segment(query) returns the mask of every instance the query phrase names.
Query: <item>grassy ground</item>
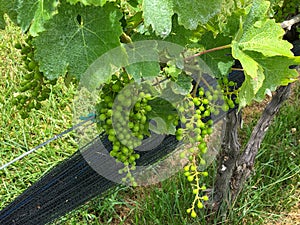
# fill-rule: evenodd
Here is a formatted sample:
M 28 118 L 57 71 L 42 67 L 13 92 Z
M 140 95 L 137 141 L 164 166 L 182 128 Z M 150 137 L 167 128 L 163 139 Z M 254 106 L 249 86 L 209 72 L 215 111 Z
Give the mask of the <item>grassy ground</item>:
M 300 139 L 300 89 L 297 85 L 292 100 L 283 109 L 268 132 L 260 150 L 255 167 L 255 171 L 230 213 L 226 224 L 299 224 L 300 218 L 299 206 L 300 190 L 300 153 L 299 149 Z M 1 111 L 0 130 L 0 164 L 7 162 L 27 150 L 37 145 L 72 125 L 72 107 L 71 103 L 74 95 L 74 88 L 65 88 L 62 84 L 55 87 L 49 101 L 45 102 L 41 110 L 33 112 L 30 118 L 26 121 L 22 120 L 11 104 L 17 86 L 23 73 L 19 52 L 13 48 L 14 44 L 25 37 L 20 36 L 20 31 L 11 25 L 4 31 L 0 31 L 0 106 Z M 180 172 L 169 179 L 154 186 L 133 189 L 128 187 L 119 187 L 111 190 L 104 196 L 95 199 L 80 208 L 57 220 L 52 224 L 136 224 L 140 225 L 163 224 L 205 224 L 205 210 L 199 213 L 198 219 L 190 219 L 184 211 L 189 207 L 193 197 L 189 191 L 189 184 Z M 0 172 L 0 210 L 58 162 L 75 152 L 78 147 L 72 133 L 64 138 L 56 141 Z M 247 139 L 256 120 L 257 117 L 253 107 L 247 115 L 247 123 L 242 130 L 243 140 Z M 212 182 L 208 179 L 207 184 Z
M 0 31 L 0 105 L 1 112 L 0 117 L 0 165 L 11 160 L 17 156 L 59 133 L 72 125 L 72 114 L 70 102 L 75 90 L 63 88 L 61 84 L 51 91 L 56 95 L 52 94 L 49 100 L 43 104 L 43 109 L 32 113 L 30 118 L 23 121 L 12 104 L 21 77 L 25 72 L 22 68 L 22 64 L 19 51 L 13 47 L 16 42 L 25 38 L 20 35 L 21 31 L 9 25 L 5 31 Z M 58 140 L 19 161 L 4 170 L 0 171 L 0 200 L 0 208 L 2 208 L 15 197 L 18 195 L 44 173 L 59 161 L 73 153 L 77 149 L 76 142 L 73 140 L 72 135 L 68 135 L 64 140 Z M 61 107 L 67 104 L 69 106 Z

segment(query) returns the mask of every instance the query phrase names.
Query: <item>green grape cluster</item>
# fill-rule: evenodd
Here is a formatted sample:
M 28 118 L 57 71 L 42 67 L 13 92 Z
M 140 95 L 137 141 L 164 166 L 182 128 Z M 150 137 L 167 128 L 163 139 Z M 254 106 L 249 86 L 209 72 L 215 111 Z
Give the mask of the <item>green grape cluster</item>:
M 275 6 L 274 7 L 275 14 L 274 17 L 277 23 L 278 22 L 282 22 L 287 19 L 292 18 L 290 17 L 297 15 L 295 14 L 299 13 L 300 8 L 300 4 L 299 0 L 285 0 L 282 5 L 283 6 L 279 6 L 278 4 Z
M 187 213 L 193 217 L 197 217 L 196 208 L 203 209 L 203 202 L 209 200 L 207 195 L 202 196 L 202 192 L 206 189 L 205 185 L 201 185 L 201 177 L 205 177 L 209 174 L 205 171 L 201 171 L 198 169 L 200 165 L 205 165 L 206 162 L 203 156 L 206 154 L 208 149 L 207 144 L 207 136 L 213 133 L 213 121 L 211 118 L 212 115 L 218 115 L 222 109 L 226 113 L 230 108 L 234 108 L 238 102 L 238 90 L 237 83 L 230 81 L 226 78 L 224 78 L 218 81 L 219 84 L 214 88 L 208 86 L 207 90 L 201 87 L 195 93 L 187 95 L 184 101 L 177 107 L 180 115 L 181 127 L 178 127 L 176 131 L 176 136 L 177 140 L 185 142 L 188 147 L 186 151 L 181 152 L 180 157 L 183 158 L 188 158 L 188 162 L 184 169 L 184 174 L 189 182 L 191 182 L 194 198 L 191 208 L 187 209 Z
M 14 47 L 21 50 L 22 58 L 25 64 L 25 68 L 28 72 L 22 77 L 23 81 L 20 84 L 20 86 L 15 98 L 12 103 L 14 104 L 19 111 L 22 118 L 25 119 L 29 117 L 29 114 L 32 109 L 40 110 L 41 106 L 41 102 L 49 98 L 51 90 L 51 86 L 56 84 L 57 80 L 48 80 L 44 77 L 43 73 L 39 71 L 39 67 L 38 63 L 34 58 L 34 47 L 32 44 L 32 37 L 30 36 L 25 40 L 26 44 L 22 45 L 21 43 L 17 43 Z
M 151 105 L 148 104 L 150 99 L 154 99 L 150 93 L 146 93 L 134 83 L 132 81 L 127 73 L 123 72 L 120 76 L 114 75 L 113 76 L 111 81 L 103 86 L 100 96 L 101 100 L 96 107 L 99 128 L 103 128 L 108 136 L 108 140 L 112 143 L 112 149 L 109 154 L 119 162 L 124 163 L 124 168 L 119 171 L 120 174 L 127 173 L 126 177 L 121 181 L 125 182 L 128 180 L 134 185 L 136 185 L 133 177 L 130 172 L 130 170 L 134 170 L 136 165 L 136 161 L 140 156 L 136 153 L 134 149 L 142 144 L 142 141 L 145 137 L 150 135 L 149 130 L 149 122 L 148 114 L 152 109 Z
M 177 140 L 183 140 L 189 147 L 187 151 L 183 151 L 180 155 L 181 158 L 188 157 L 188 164 L 184 168 L 184 174 L 189 182 L 190 182 L 195 196 L 192 206 L 187 211 L 193 218 L 197 215 L 195 211 L 196 205 L 199 209 L 203 207 L 203 201 L 209 198 L 206 196 L 201 196 L 201 192 L 205 190 L 205 186 L 200 186 L 200 177 L 209 175 L 206 171 L 198 171 L 198 166 L 207 164 L 203 157 L 207 150 L 206 136 L 212 134 L 213 130 L 212 126 L 213 124 L 213 120 L 209 119 L 212 113 L 220 113 L 216 110 L 214 110 L 214 105 L 210 102 L 217 97 L 217 92 L 213 93 L 206 91 L 202 88 L 199 88 L 196 96 L 192 96 L 191 94 L 187 95 L 185 100 L 178 108 L 180 116 L 181 127 L 177 129 L 176 134 Z
M 239 102 L 238 96 L 239 90 L 238 86 L 237 88 L 237 83 L 233 81 L 229 81 L 228 78 L 225 77 L 225 78 L 219 80 L 219 82 L 218 89 L 221 90 L 222 94 L 221 92 L 223 102 L 222 106 L 222 110 L 226 112 L 230 109 L 233 109 Z

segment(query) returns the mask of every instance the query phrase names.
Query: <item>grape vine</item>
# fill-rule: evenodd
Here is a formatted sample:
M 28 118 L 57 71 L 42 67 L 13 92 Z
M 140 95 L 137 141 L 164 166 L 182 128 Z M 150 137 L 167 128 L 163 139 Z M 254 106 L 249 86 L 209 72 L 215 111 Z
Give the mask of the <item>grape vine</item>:
M 213 133 L 213 116 L 237 107 L 241 109 L 255 100 L 260 101 L 279 86 L 288 84 L 298 79 L 298 73 L 288 66 L 300 64 L 300 57 L 294 56 L 291 51 L 292 45 L 283 39 L 286 32 L 280 27 L 279 23 L 299 13 L 299 0 L 272 1 L 258 0 L 248 1 L 226 0 L 212 0 L 208 5 L 206 0 L 190 1 L 128 0 L 93 1 L 81 0 L 54 0 L 46 2 L 39 0 L 29 2 L 0 0 L 0 28 L 5 27 L 3 15 L 7 14 L 28 36 L 26 42 L 15 46 L 22 52 L 26 73 L 13 103 L 24 119 L 28 117 L 33 109 L 40 110 L 43 101 L 49 98 L 51 88 L 61 76 L 68 80 L 72 76 L 80 83 L 82 77 L 89 68 L 94 66 L 98 58 L 115 49 L 124 47 L 123 51 L 99 64 L 108 64 L 105 73 L 94 73 L 100 77 L 94 81 L 91 77 L 91 83 L 99 88 L 99 101 L 95 107 L 98 129 L 106 134 L 112 145 L 110 156 L 125 166 L 118 172 L 124 175 L 122 181 L 137 185 L 132 171 L 136 169 L 136 162 L 140 156 L 136 150 L 152 132 L 176 136 L 177 140 L 183 142 L 187 149 L 179 155 L 188 161 L 184 168 L 184 174 L 191 183 L 192 191 L 195 197 L 191 207 L 186 212 L 193 217 L 197 216 L 196 208 L 202 208 L 209 197 L 201 194 L 206 188 L 202 180 L 208 173 L 199 169 L 201 165 L 205 164 L 204 155 L 208 150 L 206 142 L 209 135 Z M 182 46 L 185 50 L 180 57 L 172 61 L 173 50 L 159 49 L 157 43 L 142 50 L 126 51 L 137 42 L 146 40 L 162 41 Z M 227 76 L 235 70 L 243 72 L 245 79 L 241 87 Z M 129 62 L 134 57 L 147 58 L 150 54 L 154 59 L 120 66 L 116 61 Z M 206 73 L 219 82 L 215 86 L 207 85 L 202 77 Z M 119 71 L 111 73 L 113 67 L 118 67 Z M 195 67 L 199 77 L 194 80 Z M 163 99 L 165 93 L 173 98 Z M 295 40 L 300 39 L 297 32 Z M 233 65 L 238 62 L 238 69 Z M 149 48 L 158 50 L 152 52 Z M 175 99 L 171 104 L 169 99 Z M 125 50 L 125 43 L 129 44 Z

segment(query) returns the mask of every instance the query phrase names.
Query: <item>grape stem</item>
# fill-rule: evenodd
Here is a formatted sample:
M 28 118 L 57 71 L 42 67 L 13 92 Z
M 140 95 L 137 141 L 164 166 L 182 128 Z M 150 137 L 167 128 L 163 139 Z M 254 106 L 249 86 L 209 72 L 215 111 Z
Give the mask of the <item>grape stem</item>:
M 221 50 L 229 48 L 231 48 L 232 45 L 230 44 L 222 46 L 221 46 L 206 50 L 203 51 L 195 54 L 184 59 L 189 60 L 199 56 L 212 52 Z
M 295 16 L 289 20 L 284 21 L 281 23 L 281 27 L 284 29 L 291 30 L 291 27 L 295 24 L 300 22 L 300 14 L 299 14 Z

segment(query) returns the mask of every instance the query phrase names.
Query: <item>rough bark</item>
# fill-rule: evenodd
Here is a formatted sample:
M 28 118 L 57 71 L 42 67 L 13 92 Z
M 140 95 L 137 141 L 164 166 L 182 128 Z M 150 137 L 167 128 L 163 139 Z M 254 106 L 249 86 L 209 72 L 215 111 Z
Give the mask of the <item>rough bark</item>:
M 225 219 L 229 208 L 231 208 L 238 195 L 242 189 L 248 177 L 250 176 L 254 166 L 256 156 L 266 133 L 274 117 L 278 112 L 282 104 L 288 97 L 290 93 L 290 85 L 279 87 L 269 103 L 268 103 L 259 120 L 253 130 L 249 140 L 242 152 L 240 149 L 240 145 L 238 141 L 238 130 L 241 120 L 241 113 L 232 113 L 227 115 L 225 132 L 221 151 L 218 157 L 218 172 L 216 178 L 213 196 L 212 210 L 215 216 L 217 213 L 223 221 Z
M 213 202 L 212 207 L 213 212 L 220 212 L 222 217 L 224 217 L 223 213 L 226 213 L 227 210 L 220 210 L 222 206 L 222 208 L 229 208 L 231 203 L 230 198 L 230 182 L 233 172 L 235 168 L 235 164 L 238 158 L 240 151 L 240 144 L 238 140 L 238 129 L 241 124 L 241 112 L 237 112 L 236 109 L 234 112 L 227 114 L 225 121 L 225 130 L 223 138 L 221 147 L 221 151 L 217 158 L 218 162 L 218 167 L 215 185 L 214 190 Z

